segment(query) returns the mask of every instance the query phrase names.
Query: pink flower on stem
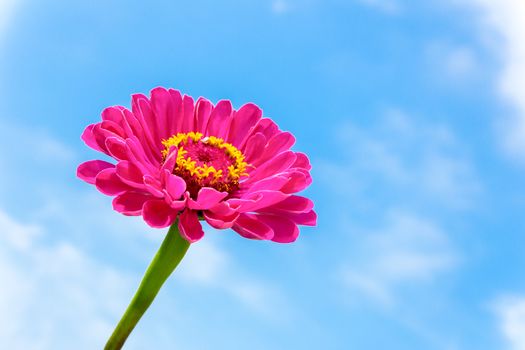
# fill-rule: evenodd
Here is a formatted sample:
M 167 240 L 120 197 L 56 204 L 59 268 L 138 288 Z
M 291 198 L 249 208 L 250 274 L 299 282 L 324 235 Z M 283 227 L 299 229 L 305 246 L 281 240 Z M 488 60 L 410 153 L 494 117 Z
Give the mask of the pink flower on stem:
M 310 164 L 305 154 L 290 150 L 295 140 L 291 133 L 281 131 L 271 119 L 263 118 L 261 108 L 249 103 L 234 111 L 230 101 L 224 99 L 215 105 L 201 97 L 196 102 L 189 96 L 183 95 L 178 91 L 159 87 L 151 91 L 151 98 L 140 94 L 132 95 L 132 110 L 119 106 L 106 108 L 102 113 L 102 121 L 87 127 L 81 137 L 88 146 L 115 159 L 116 164 L 100 160 L 87 161 L 78 167 L 78 176 L 85 181 L 96 186 L 99 191 L 114 197 L 113 208 L 124 215 L 141 215 L 150 227 L 161 228 L 171 226 L 178 216 L 178 227 L 182 236 L 189 242 L 197 242 L 204 234 L 199 219 L 203 219 L 211 226 L 218 229 L 231 228 L 243 237 L 284 243 L 296 241 L 299 233 L 297 225 L 315 225 L 316 217 L 311 199 L 294 194 L 311 185 Z
M 215 105 L 201 97 L 195 103 L 192 98 L 172 89 L 167 90 L 159 87 L 151 91 L 150 99 L 140 93 L 132 96 L 132 110 L 119 106 L 106 108 L 102 113 L 102 121 L 88 126 L 82 135 L 82 140 L 90 147 L 116 160 L 116 164 L 100 160 L 87 161 L 78 167 L 77 174 L 82 180 L 95 185 L 100 192 L 114 197 L 113 208 L 124 215 L 133 216 L 141 215 L 147 224 L 156 228 L 171 227 L 147 270 L 135 295 L 105 346 L 106 350 L 120 349 L 164 283 L 183 258 L 191 243 L 198 241 L 204 234 L 200 220 L 204 220 L 211 226 L 218 229 L 231 228 L 243 237 L 285 243 L 294 242 L 299 234 L 298 225 L 315 225 L 317 218 L 310 199 L 295 194 L 311 185 L 310 164 L 306 155 L 290 150 L 295 140 L 291 133 L 281 131 L 271 119 L 263 118 L 261 108 L 249 103 L 234 111 L 230 101 L 224 100 Z

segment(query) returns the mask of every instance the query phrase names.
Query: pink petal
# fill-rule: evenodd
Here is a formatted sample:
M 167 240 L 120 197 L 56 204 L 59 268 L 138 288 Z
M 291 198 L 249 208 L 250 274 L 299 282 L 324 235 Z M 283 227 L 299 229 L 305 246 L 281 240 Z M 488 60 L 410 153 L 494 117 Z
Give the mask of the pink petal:
M 285 192 L 280 189 L 284 186 L 289 182 L 289 178 L 285 176 L 279 175 L 275 175 L 277 176 L 272 176 L 250 184 L 246 192 L 255 192 L 263 190 L 274 191 L 280 190 L 284 193 Z
M 102 112 L 101 115 L 103 121 L 111 121 L 117 124 L 122 126 L 123 121 L 124 117 L 122 111 L 125 107 L 115 106 L 105 108 Z
M 282 132 L 275 135 L 270 139 L 268 143 L 268 147 L 275 153 L 279 153 L 285 150 L 287 150 L 291 148 L 295 143 L 295 137 L 289 132 Z
M 299 230 L 296 224 L 290 220 L 286 218 L 272 215 L 264 215 L 258 215 L 258 219 L 272 229 L 274 233 L 273 237 L 271 239 L 272 241 L 280 243 L 289 243 L 293 242 L 298 238 L 299 234 Z
M 228 194 L 227 192 L 220 192 L 213 188 L 208 187 L 204 187 L 199 190 L 197 197 L 197 200 L 193 200 L 188 195 L 188 207 L 195 210 L 206 210 L 218 204 L 221 200 L 225 198 Z
M 302 213 L 307 212 L 312 210 L 314 205 L 313 201 L 305 197 L 293 195 L 271 206 L 272 209 L 282 210 L 291 212 Z
M 159 180 L 156 179 L 150 175 L 144 175 L 143 180 L 145 188 L 149 193 L 156 197 L 160 198 L 164 198 L 164 193 L 162 190 L 162 186 Z
M 288 219 L 292 221 L 298 225 L 315 226 L 317 223 L 317 214 L 312 210 L 303 213 L 293 212 L 269 208 L 265 208 L 257 212 L 264 214 L 271 214 L 280 217 Z
M 163 180 L 166 192 L 172 200 L 179 200 L 182 196 L 186 190 L 186 183 L 181 177 L 171 174 L 168 170 L 164 170 L 163 175 Z
M 143 181 L 144 174 L 141 170 L 132 163 L 128 161 L 120 161 L 116 167 L 116 172 L 119 178 L 125 183 L 130 186 L 141 189 L 145 188 Z
M 155 118 L 156 122 L 158 126 L 158 136 L 162 139 L 166 139 L 172 136 L 172 129 L 173 119 L 175 115 L 172 103 L 171 95 L 166 89 L 161 87 L 157 87 L 151 91 L 151 105 Z
M 128 128 L 132 130 L 132 135 L 127 136 L 126 142 L 128 144 L 128 148 L 132 149 L 130 144 L 127 142 L 131 139 L 134 140 L 133 143 L 135 146 L 140 145 L 141 153 L 145 153 L 150 160 L 152 161 L 160 158 L 160 154 L 157 152 L 153 152 L 151 145 L 147 138 L 140 121 L 131 111 L 125 109 L 123 111 L 125 118 L 126 123 Z M 157 149 L 154 150 L 157 151 Z
M 122 128 L 123 129 L 126 136 L 124 137 L 127 138 L 132 137 L 136 137 L 136 135 L 129 121 L 128 116 L 133 114 L 130 111 L 125 108 L 120 106 L 116 106 L 111 109 L 118 110 L 121 115 L 121 119 L 118 123 Z M 118 112 L 114 112 L 111 114 L 115 114 Z
M 182 116 L 181 114 L 182 122 L 182 127 L 181 132 L 189 132 L 194 131 L 194 101 L 192 97 L 184 94 L 182 102 Z
M 123 122 L 122 124 L 124 129 L 129 130 L 131 130 L 131 134 L 128 135 L 128 137 L 134 136 L 140 139 L 145 141 L 142 129 L 142 127 L 140 123 L 134 114 L 129 110 L 125 108 L 120 111 L 123 115 Z
M 183 112 L 182 100 L 183 100 L 181 93 L 178 90 L 170 89 L 167 91 L 170 93 L 171 99 L 173 104 L 174 114 L 171 121 L 172 129 L 170 133 L 175 134 L 182 131 L 182 126 L 184 117 Z
M 211 113 L 213 109 L 213 104 L 205 98 L 199 98 L 196 103 L 195 111 L 196 123 L 196 131 L 203 133 L 206 131 Z
M 165 198 L 165 200 L 171 208 L 177 211 L 181 211 L 182 210 L 186 207 L 186 203 L 187 203 L 186 199 L 178 200 L 170 200 L 167 198 Z
M 154 173 L 158 172 L 158 168 L 160 164 L 159 160 L 154 157 L 148 149 L 144 149 L 137 137 L 133 136 L 125 140 L 129 151 L 128 155 L 130 161 L 134 163 L 136 166 L 140 166 L 144 173 Z
M 128 158 L 128 149 L 126 145 L 126 142 L 121 138 L 114 137 L 110 137 L 105 140 L 105 144 L 107 149 L 112 157 L 118 160 L 127 160 Z
M 109 155 L 110 155 L 109 151 L 107 149 L 105 142 L 107 138 L 112 137 L 116 137 L 120 138 L 120 136 L 109 130 L 105 129 L 102 127 L 102 123 L 98 123 L 100 124 L 95 124 L 92 129 L 92 133 L 97 144 L 99 149 L 103 152 Z M 108 123 L 110 122 L 106 122 L 104 123 Z
M 95 179 L 98 174 L 103 170 L 110 168 L 114 168 L 116 166 L 106 161 L 98 160 L 93 160 L 82 163 L 78 166 L 77 171 L 77 176 L 81 179 L 85 181 L 90 184 L 95 184 Z
M 227 217 L 225 216 L 231 216 L 238 212 L 230 206 L 228 202 L 223 201 L 219 203 L 206 211 L 211 212 L 215 215 Z
M 232 228 L 235 231 L 245 238 L 253 239 L 268 240 L 273 238 L 274 233 L 271 227 L 267 225 L 263 222 L 259 220 L 257 216 L 253 214 L 241 214 L 237 219 L 234 224 Z
M 289 195 L 283 193 L 279 191 L 268 191 L 264 190 L 247 194 L 240 199 L 234 198 L 228 200 L 228 203 L 236 208 L 237 211 L 242 212 L 248 212 L 257 210 L 266 207 L 273 205 L 287 198 Z
M 174 146 L 170 147 L 168 155 L 163 163 L 161 168 L 162 170 L 166 170 L 170 173 L 172 172 L 175 167 L 177 159 L 178 153 L 178 148 Z
M 122 131 L 121 136 L 124 138 L 129 137 L 134 135 L 134 132 L 127 120 L 125 116 L 126 108 L 121 106 L 114 106 L 106 108 L 102 111 L 101 117 L 103 121 L 109 121 L 114 123 L 120 127 Z
M 231 215 L 227 216 L 220 215 L 212 212 L 210 211 L 204 211 L 203 214 L 206 221 L 209 225 L 217 229 L 224 229 L 231 228 L 240 214 L 235 212 Z
M 134 216 L 141 215 L 143 206 L 147 200 L 152 199 L 152 196 L 143 193 L 127 191 L 115 197 L 112 202 L 114 210 L 128 216 Z
M 311 165 L 309 160 L 306 154 L 300 152 L 296 152 L 296 160 L 292 167 L 304 169 L 309 171 L 310 169 L 311 171 Z
M 153 145 L 156 146 L 158 141 L 160 141 L 159 131 L 159 127 L 157 117 L 154 112 L 151 104 L 150 99 L 142 95 L 136 101 L 140 110 L 140 115 L 142 116 L 144 124 L 143 125 L 143 129 L 151 135 Z
M 116 168 L 107 168 L 98 173 L 95 179 L 95 184 L 98 190 L 103 193 L 111 196 L 119 194 L 131 189 L 132 188 L 122 182 L 120 178 L 116 174 Z
M 293 145 L 295 143 L 295 139 L 291 133 L 287 132 L 280 132 L 273 136 L 268 142 L 268 143 L 264 149 L 260 154 L 260 157 L 255 159 L 252 163 L 253 165 L 257 166 L 263 163 L 278 154 L 290 149 Z
M 291 220 L 295 223 L 299 225 L 312 226 L 316 226 L 317 222 L 317 215 L 312 209 L 311 211 L 304 213 L 290 213 L 286 214 L 286 217 Z M 283 216 L 283 213 L 278 214 Z
M 262 111 L 259 107 L 252 103 L 249 103 L 242 106 L 239 110 L 234 113 L 230 127 L 228 140 L 235 146 L 241 149 L 246 139 L 248 138 L 250 129 L 252 129 L 261 118 L 262 116 Z
M 280 190 L 284 193 L 295 193 L 303 190 L 309 186 L 312 182 L 312 178 L 308 171 L 296 171 L 291 172 L 288 176 L 289 176 L 287 184 L 283 186 Z
M 206 133 L 205 135 L 210 136 L 214 136 L 219 137 L 225 139 L 229 130 L 232 117 L 232 113 L 233 109 L 230 101 L 226 100 L 220 100 L 213 110 L 210 116 Z
M 151 109 L 148 98 L 142 94 L 133 94 L 132 97 L 132 112 L 135 117 L 140 125 L 144 139 L 142 142 L 142 147 L 144 148 L 157 149 L 160 142 L 160 138 L 155 138 L 156 132 L 156 125 L 152 122 L 153 118 Z
M 261 118 L 257 123 L 251 132 L 253 134 L 260 132 L 261 133 L 265 136 L 267 140 L 271 139 L 275 134 L 279 132 L 278 126 L 270 119 L 268 118 Z
M 252 165 L 253 161 L 259 157 L 267 142 L 266 137 L 261 133 L 256 133 L 249 138 L 245 144 L 244 153 L 246 161 Z
M 154 199 L 146 202 L 142 209 L 142 215 L 146 223 L 150 226 L 156 228 L 162 228 L 170 226 L 175 220 L 177 216 L 178 212 L 170 207 L 164 200 Z
M 93 135 L 93 130 L 96 124 L 92 124 L 87 126 L 81 136 L 81 138 L 85 143 L 87 146 L 97 151 L 104 152 L 105 152 L 98 144 L 96 140 L 94 133 Z
M 279 174 L 288 169 L 296 160 L 296 156 L 294 152 L 290 151 L 285 151 L 276 156 L 265 163 L 261 165 L 254 170 L 250 172 L 250 176 L 246 181 L 246 183 L 251 183 L 259 180 L 263 178 Z
M 114 134 L 119 137 L 121 138 L 125 138 L 126 137 L 125 133 L 123 129 L 120 125 L 113 121 L 109 120 L 104 120 L 99 124 L 102 129 Z
M 193 243 L 199 240 L 203 237 L 204 233 L 198 217 L 197 212 L 192 210 L 186 209 L 180 214 L 178 226 L 181 236 L 189 242 Z

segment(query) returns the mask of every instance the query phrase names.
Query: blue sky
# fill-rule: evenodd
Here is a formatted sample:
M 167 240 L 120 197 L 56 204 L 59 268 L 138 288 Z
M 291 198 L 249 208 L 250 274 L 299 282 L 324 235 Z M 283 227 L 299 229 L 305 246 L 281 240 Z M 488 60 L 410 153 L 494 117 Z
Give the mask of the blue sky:
M 520 0 L 431 0 L 420 2 L 397 0 L 353 0 L 195 1 L 176 4 L 172 1 L 129 2 L 0 0 L 0 291 L 0 349 L 100 349 L 136 289 L 145 268 L 161 242 L 165 231 L 148 228 L 139 218 L 126 218 L 112 211 L 110 200 L 74 177 L 77 163 L 99 156 L 81 143 L 79 136 L 86 124 L 96 122 L 103 107 L 118 104 L 128 106 L 131 92 L 146 92 L 157 86 L 174 87 L 197 98 L 231 99 L 236 107 L 252 100 L 263 108 L 266 115 L 297 136 L 296 150 L 308 153 L 313 163 L 314 184 L 305 193 L 314 199 L 319 216 L 318 228 L 303 228 L 298 242 L 288 245 L 244 240 L 231 231 L 206 230 L 206 238 L 194 245 L 128 341 L 127 349 L 354 349 L 525 350 L 525 118 L 525 7 Z

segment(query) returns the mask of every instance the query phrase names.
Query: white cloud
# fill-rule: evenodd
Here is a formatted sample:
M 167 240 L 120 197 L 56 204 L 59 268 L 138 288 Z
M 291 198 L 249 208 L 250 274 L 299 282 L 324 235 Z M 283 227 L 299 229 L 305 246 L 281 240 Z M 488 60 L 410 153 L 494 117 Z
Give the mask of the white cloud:
M 30 248 L 33 241 L 37 236 L 41 235 L 41 227 L 34 225 L 23 225 L 18 223 L 13 220 L 4 212 L 0 211 L 0 226 L 2 229 L 2 240 L 7 244 L 21 251 L 26 251 Z
M 493 307 L 499 323 L 499 329 L 508 344 L 510 350 L 525 350 L 525 296 L 505 296 L 507 297 L 502 297 L 494 303 Z
M 339 216 L 348 220 L 344 225 L 348 241 L 345 246 L 345 254 L 350 257 L 339 263 L 340 277 L 346 287 L 345 300 L 357 303 L 366 299 L 374 305 L 407 308 L 407 297 L 413 293 L 421 296 L 423 290 L 432 286 L 446 271 L 455 270 L 462 258 L 450 239 L 447 227 L 443 222 L 443 214 L 449 220 L 452 213 L 471 210 L 481 194 L 481 185 L 465 148 L 448 127 L 435 122 L 419 121 L 400 110 L 390 109 L 376 123 L 368 122 L 365 127 L 350 123 L 338 127 L 336 134 L 342 151 L 337 161 L 315 162 L 316 177 L 332 187 L 334 196 L 342 196 L 344 205 L 338 205 Z
M 504 146 L 514 155 L 525 159 L 525 43 L 523 39 L 525 35 L 525 2 L 521 0 L 457 0 L 453 2 L 475 7 L 478 11 L 483 25 L 482 37 L 486 37 L 489 32 L 493 38 L 495 33 L 497 38 L 491 42 L 495 54 L 501 59 L 503 66 L 499 74 L 498 89 L 501 95 L 514 109 L 514 113 L 511 117 L 507 116 L 500 118 L 498 126 L 503 138 Z
M 0 0 L 0 45 L 2 39 L 5 34 L 5 32 L 12 17 L 15 7 L 19 1 L 20 0 Z
M 8 349 L 45 349 L 68 348 L 90 349 L 100 347 L 112 330 L 113 322 L 124 307 L 130 288 L 129 278 L 117 271 L 94 260 L 69 242 L 61 241 L 50 243 L 51 239 L 42 227 L 19 223 L 0 210 L 0 222 L 2 229 L 0 233 L 0 279 L 4 281 L 0 290 L 0 347 Z
M 384 226 L 373 230 L 360 230 L 357 234 L 363 238 L 351 249 L 352 261 L 345 263 L 341 271 L 341 276 L 353 299 L 357 294 L 364 296 L 385 306 L 393 305 L 396 301 L 396 294 L 397 288 L 415 286 L 430 283 L 441 273 L 450 269 L 458 263 L 458 257 L 446 234 L 430 220 L 402 212 L 394 211 L 389 214 Z
M 291 6 L 289 2 L 284 0 L 273 0 L 271 4 L 271 9 L 274 14 L 279 15 L 285 14 L 289 12 L 291 10 Z
M 47 186 L 42 186 L 42 182 L 60 182 L 62 186 L 64 177 L 68 178 L 75 173 L 75 164 L 76 154 L 71 147 L 51 135 L 48 131 L 25 126 L 14 125 L 9 121 L 0 118 L 0 147 L 1 151 L 0 158 L 0 206 L 12 205 L 21 202 L 21 195 L 25 194 L 32 197 L 30 204 L 34 204 L 41 193 L 47 190 Z

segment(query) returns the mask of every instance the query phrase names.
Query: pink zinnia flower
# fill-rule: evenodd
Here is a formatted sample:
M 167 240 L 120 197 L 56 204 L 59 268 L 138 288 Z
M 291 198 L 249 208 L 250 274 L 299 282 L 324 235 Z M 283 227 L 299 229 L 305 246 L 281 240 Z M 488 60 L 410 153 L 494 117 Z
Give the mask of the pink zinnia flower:
M 182 236 L 191 243 L 199 240 L 204 234 L 199 220 L 203 219 L 211 226 L 218 229 L 231 228 L 244 237 L 285 243 L 295 241 L 299 233 L 297 225 L 315 225 L 316 217 L 311 200 L 294 194 L 311 185 L 310 164 L 305 154 L 289 150 L 296 140 L 291 133 L 281 131 L 271 119 L 262 118 L 262 110 L 251 102 L 234 111 L 230 101 L 224 100 L 215 105 L 201 97 L 196 102 L 190 97 L 172 89 L 158 88 L 152 89 L 150 98 L 140 94 L 132 95 L 132 110 L 119 106 L 106 108 L 102 113 L 102 121 L 87 127 L 81 137 L 88 146 L 115 159 L 116 164 L 100 160 L 87 161 L 78 167 L 77 174 L 83 180 L 94 185 L 104 194 L 114 196 L 113 208 L 124 215 L 141 216 L 149 226 L 160 228 L 170 226 L 179 218 L 178 227 Z

